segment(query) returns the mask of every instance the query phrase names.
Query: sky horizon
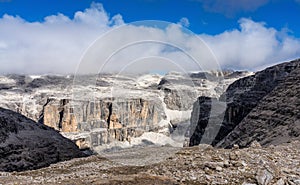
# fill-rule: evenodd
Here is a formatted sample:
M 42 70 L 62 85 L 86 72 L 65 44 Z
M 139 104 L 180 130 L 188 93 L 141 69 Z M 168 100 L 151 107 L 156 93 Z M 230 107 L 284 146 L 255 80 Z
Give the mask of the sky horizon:
M 74 73 L 80 66 L 80 60 L 87 49 L 97 38 L 114 29 L 134 21 L 149 20 L 158 20 L 170 22 L 185 28 L 195 34 L 185 37 L 184 33 L 175 29 L 166 31 L 162 33 L 160 28 L 155 28 L 154 32 L 143 31 L 137 27 L 131 30 L 126 36 L 134 39 L 140 35 L 146 40 L 150 33 L 152 38 L 157 38 L 167 42 L 174 42 L 165 38 L 178 34 L 176 41 L 184 48 L 196 47 L 196 36 L 203 40 L 217 59 L 217 63 L 224 69 L 244 70 L 255 71 L 285 61 L 300 58 L 300 0 L 244 0 L 240 1 L 230 0 L 226 1 L 218 0 L 207 1 L 203 0 L 137 0 L 125 1 L 107 0 L 97 1 L 65 0 L 61 1 L 55 0 L 36 1 L 32 0 L 0 0 L 0 60 L 1 64 L 0 73 L 4 74 L 9 73 L 39 74 L 46 73 Z M 166 51 L 166 47 L 155 45 L 144 46 L 128 49 L 127 54 L 138 57 L 153 56 L 161 56 L 170 60 L 178 58 L 185 59 L 177 52 Z M 121 44 L 118 40 L 111 39 L 104 44 L 110 45 L 110 43 Z M 141 56 L 136 55 L 137 51 L 148 51 Z M 191 54 L 196 55 L 199 50 L 191 49 Z M 114 60 L 119 60 L 125 58 L 121 55 Z M 139 71 L 144 66 L 136 66 Z M 184 66 L 183 61 L 178 64 Z M 119 65 L 128 65 L 124 63 Z

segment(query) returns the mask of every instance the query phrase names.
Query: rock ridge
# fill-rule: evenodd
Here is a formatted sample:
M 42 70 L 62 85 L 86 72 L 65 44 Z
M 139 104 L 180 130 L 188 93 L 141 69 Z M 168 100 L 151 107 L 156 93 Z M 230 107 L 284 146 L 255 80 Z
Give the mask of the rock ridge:
M 50 164 L 71 159 L 86 156 L 72 141 L 62 136 L 52 128 L 35 122 L 33 120 L 29 119 L 22 115 L 6 109 L 0 108 L 0 171 L 17 171 L 30 170 L 49 166 Z

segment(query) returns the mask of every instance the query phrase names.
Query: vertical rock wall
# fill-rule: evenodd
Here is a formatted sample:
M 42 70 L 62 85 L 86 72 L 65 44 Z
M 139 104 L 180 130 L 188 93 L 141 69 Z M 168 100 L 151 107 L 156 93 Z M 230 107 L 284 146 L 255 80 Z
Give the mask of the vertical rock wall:
M 139 136 L 144 132 L 158 130 L 160 121 L 166 118 L 161 102 L 158 100 L 130 99 L 102 99 L 94 102 L 86 101 L 78 101 L 72 102 L 68 99 L 57 99 L 53 98 L 47 100 L 39 120 L 42 123 L 64 133 L 72 133 L 89 132 L 88 137 L 75 139 L 78 146 L 85 145 L 87 141 L 89 146 L 95 146 L 109 143 L 114 140 L 121 141 L 130 141 L 130 138 Z

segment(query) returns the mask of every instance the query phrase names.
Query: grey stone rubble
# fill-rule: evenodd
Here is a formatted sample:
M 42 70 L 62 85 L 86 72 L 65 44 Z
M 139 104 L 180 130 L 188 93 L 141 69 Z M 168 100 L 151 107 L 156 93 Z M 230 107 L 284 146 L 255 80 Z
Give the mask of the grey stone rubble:
M 9 173 L 5 172 L 0 173 L 0 183 L 5 184 L 106 184 L 226 184 L 263 185 L 274 184 L 278 185 L 282 184 L 295 185 L 300 184 L 300 141 L 295 141 L 288 144 L 263 148 L 256 143 L 252 144 L 250 148 L 220 149 L 214 148 L 209 145 L 202 144 L 198 146 L 183 148 L 174 153 L 174 147 L 150 147 L 143 148 L 127 149 L 117 152 L 107 152 L 106 156 L 110 155 L 120 161 L 110 160 L 99 155 L 82 158 L 54 164 L 46 168 L 30 171 Z M 159 157 L 159 154 L 163 154 L 169 153 L 162 162 Z M 157 161 L 157 164 L 143 164 L 143 161 Z M 157 153 L 157 155 L 149 155 L 150 152 Z M 140 156 L 134 160 L 135 156 Z

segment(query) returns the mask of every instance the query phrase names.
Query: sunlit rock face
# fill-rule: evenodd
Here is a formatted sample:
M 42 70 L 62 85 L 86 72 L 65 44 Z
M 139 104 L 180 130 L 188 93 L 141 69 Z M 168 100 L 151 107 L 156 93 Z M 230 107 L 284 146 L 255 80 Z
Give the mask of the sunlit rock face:
M 44 107 L 40 118 L 40 122 L 63 132 L 93 132 L 91 142 L 99 144 L 107 144 L 110 140 L 129 141 L 131 137 L 135 137 L 144 132 L 158 130 L 160 127 L 159 123 L 166 118 L 164 110 L 160 101 L 139 99 L 120 99 L 116 100 L 108 98 L 92 102 L 88 101 L 77 101 L 73 102 L 67 99 L 49 99 Z M 100 136 L 96 136 L 95 132 Z

